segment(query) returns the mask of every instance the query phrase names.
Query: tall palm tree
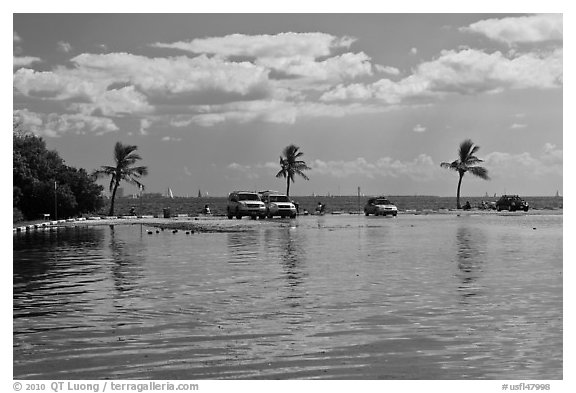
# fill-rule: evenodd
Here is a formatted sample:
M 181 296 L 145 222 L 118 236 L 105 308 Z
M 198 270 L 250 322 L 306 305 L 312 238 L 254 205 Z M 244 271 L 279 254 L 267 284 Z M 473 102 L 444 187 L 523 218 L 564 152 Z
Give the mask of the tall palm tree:
M 109 187 L 112 194 L 109 215 L 114 215 L 114 205 L 116 193 L 119 185 L 121 181 L 136 185 L 143 190 L 144 186 L 140 181 L 140 177 L 148 175 L 148 169 L 144 166 L 133 166 L 136 162 L 142 159 L 139 154 L 135 152 L 138 146 L 131 145 L 127 145 L 117 142 L 114 149 L 114 154 L 115 166 L 102 166 L 101 169 L 95 171 L 94 174 L 97 178 L 110 176 L 111 178 Z
M 311 169 L 304 161 L 298 159 L 304 154 L 298 151 L 299 147 L 292 144 L 283 149 L 283 156 L 280 156 L 280 162 L 281 170 L 276 175 L 277 178 L 283 177 L 287 179 L 287 184 L 286 195 L 289 197 L 290 183 L 294 181 L 294 176 L 297 174 L 307 180 L 310 180 L 303 171 Z
M 484 161 L 473 155 L 479 150 L 480 146 L 475 145 L 469 138 L 461 143 L 458 152 L 459 158 L 450 163 L 446 162 L 443 162 L 439 165 L 444 168 L 450 169 L 458 172 L 459 176 L 457 191 L 457 209 L 461 209 L 460 200 L 460 192 L 462 180 L 465 173 L 468 172 L 484 180 L 489 180 L 488 171 L 486 168 L 476 165 Z

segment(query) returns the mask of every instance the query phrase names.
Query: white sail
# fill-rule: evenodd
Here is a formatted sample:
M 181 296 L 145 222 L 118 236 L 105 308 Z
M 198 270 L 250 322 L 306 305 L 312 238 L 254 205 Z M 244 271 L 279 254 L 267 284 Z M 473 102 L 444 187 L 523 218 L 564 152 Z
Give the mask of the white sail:
M 168 187 L 166 195 L 166 197 L 173 198 L 174 198 L 173 193 L 170 187 Z

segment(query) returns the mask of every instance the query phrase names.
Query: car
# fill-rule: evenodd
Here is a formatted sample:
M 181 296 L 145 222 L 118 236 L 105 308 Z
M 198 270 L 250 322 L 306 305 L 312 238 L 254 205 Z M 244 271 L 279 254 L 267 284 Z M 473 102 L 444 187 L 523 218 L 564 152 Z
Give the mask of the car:
M 529 210 L 529 204 L 517 195 L 502 195 L 496 203 L 496 211 L 506 210 L 511 211 L 522 210 L 526 212 Z
M 275 216 L 295 218 L 297 214 L 297 210 L 295 205 L 290 199 L 287 195 L 274 191 L 260 191 L 261 198 L 264 203 L 266 207 L 266 214 L 268 218 L 272 218 Z
M 368 199 L 368 200 L 364 208 L 364 212 L 366 216 L 373 214 L 376 216 L 381 215 L 385 216 L 388 215 L 397 216 L 397 207 L 385 197 L 381 196 Z
M 245 216 L 249 216 L 253 219 L 259 218 L 263 220 L 266 216 L 266 207 L 257 192 L 247 191 L 234 191 L 229 194 L 226 208 L 227 212 L 227 216 L 230 220 L 235 216 L 238 220 Z

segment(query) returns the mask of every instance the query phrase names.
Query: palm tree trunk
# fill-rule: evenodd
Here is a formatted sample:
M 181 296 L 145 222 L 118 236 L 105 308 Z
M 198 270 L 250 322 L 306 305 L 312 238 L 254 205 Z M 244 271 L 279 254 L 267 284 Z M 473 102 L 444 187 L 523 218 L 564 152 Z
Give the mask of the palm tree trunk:
M 464 172 L 459 172 L 459 180 L 457 190 L 457 209 L 461 209 L 460 198 L 460 193 L 461 185 L 464 174 Z
M 289 196 L 290 182 L 290 178 L 288 175 L 287 180 L 287 188 L 286 195 Z
M 114 206 L 115 198 L 118 186 L 119 186 L 119 182 L 115 182 L 111 198 L 111 203 L 109 212 L 109 216 L 113 216 L 114 214 Z

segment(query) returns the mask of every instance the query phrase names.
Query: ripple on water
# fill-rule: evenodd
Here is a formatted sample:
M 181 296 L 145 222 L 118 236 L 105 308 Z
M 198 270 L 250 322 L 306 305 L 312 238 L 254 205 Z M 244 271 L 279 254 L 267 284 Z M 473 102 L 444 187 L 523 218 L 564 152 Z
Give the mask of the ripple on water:
M 302 217 L 280 225 L 260 225 L 248 232 L 185 235 L 162 232 L 150 237 L 137 226 L 96 227 L 14 236 L 14 377 L 52 379 L 146 378 L 163 379 L 289 378 L 386 379 L 562 379 L 562 216 L 415 216 L 403 215 L 394 219 L 347 216 Z

